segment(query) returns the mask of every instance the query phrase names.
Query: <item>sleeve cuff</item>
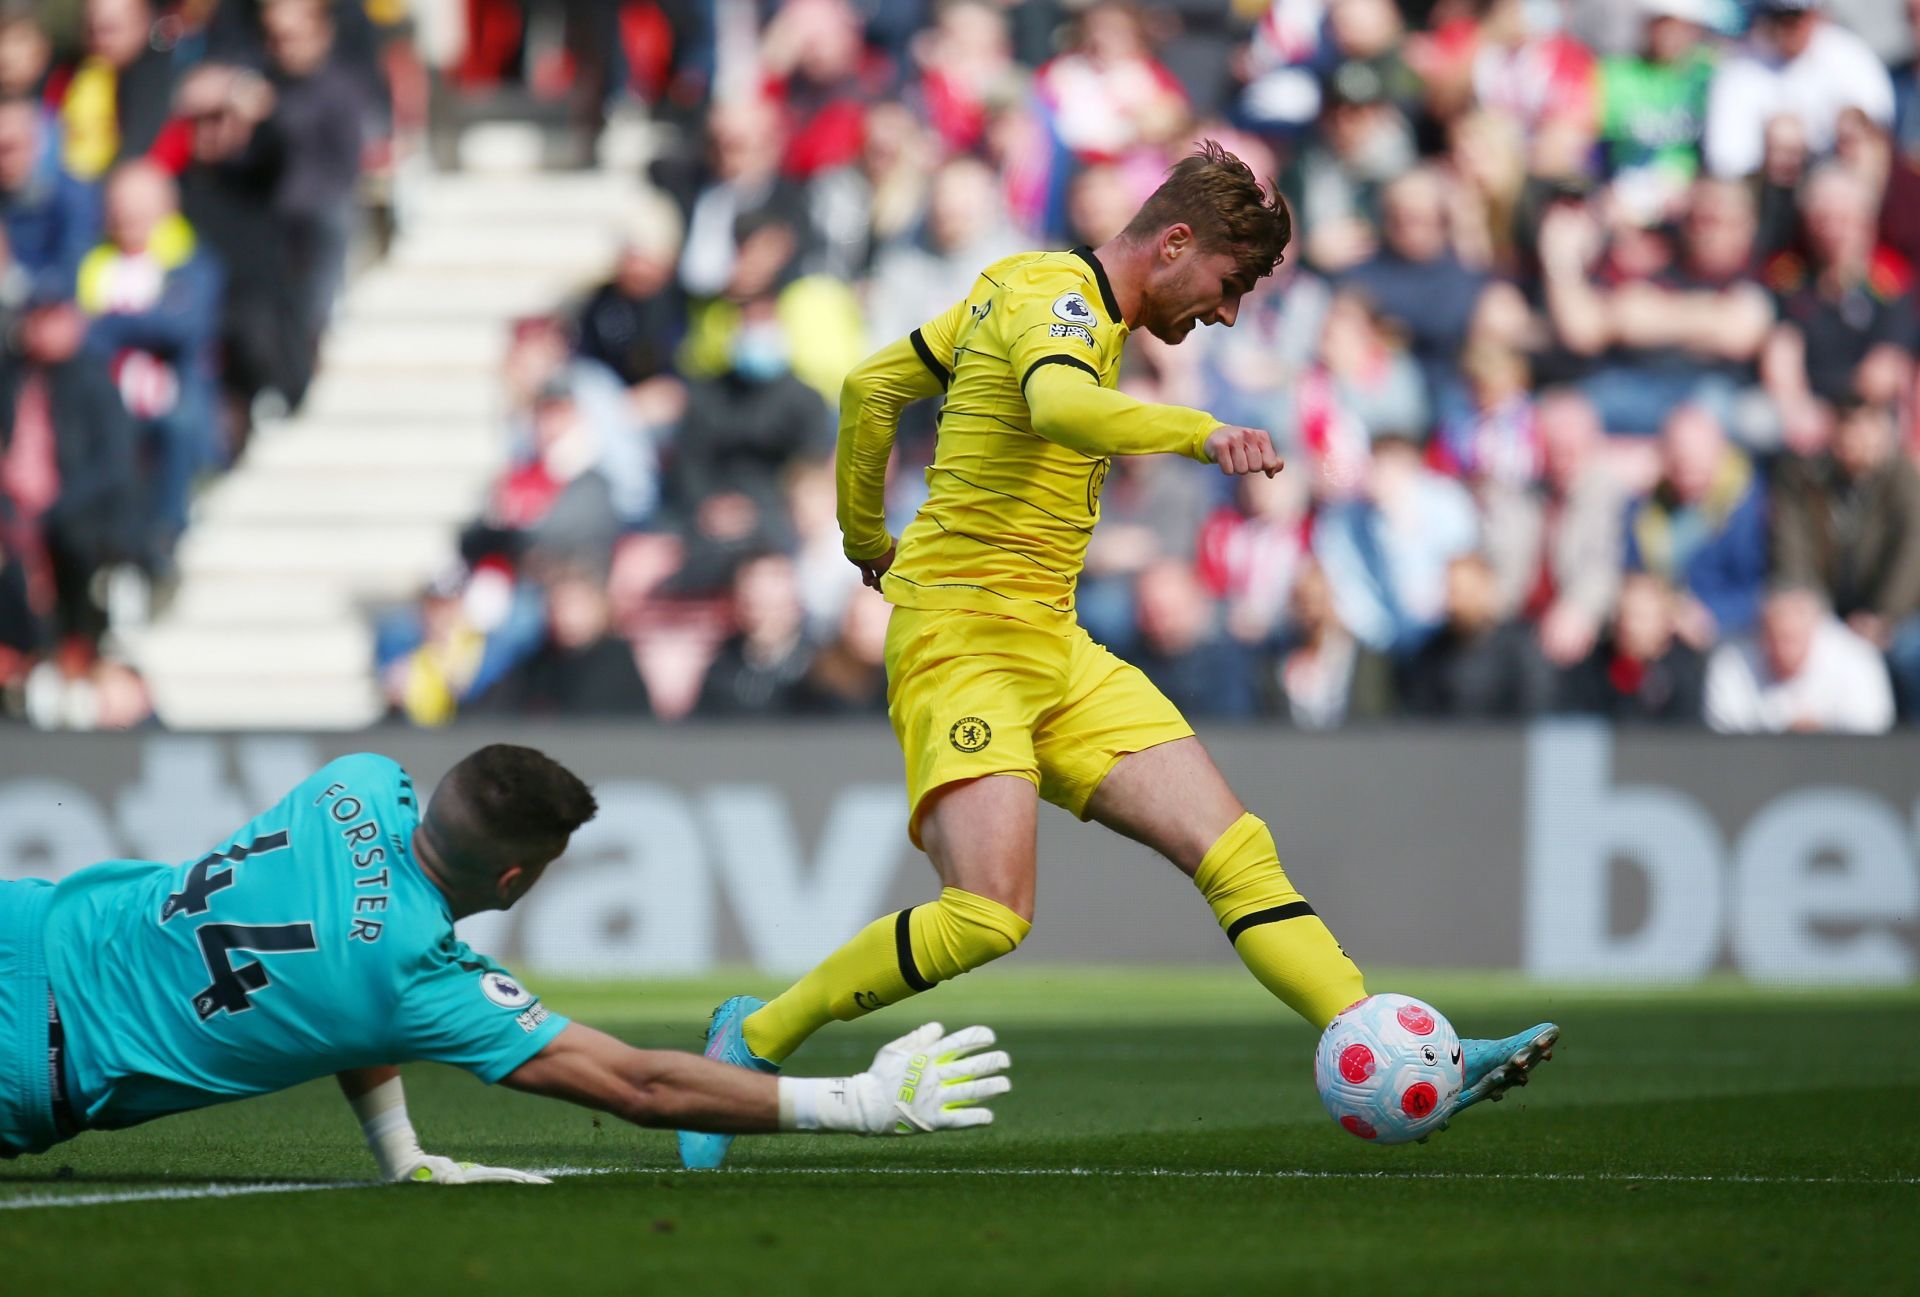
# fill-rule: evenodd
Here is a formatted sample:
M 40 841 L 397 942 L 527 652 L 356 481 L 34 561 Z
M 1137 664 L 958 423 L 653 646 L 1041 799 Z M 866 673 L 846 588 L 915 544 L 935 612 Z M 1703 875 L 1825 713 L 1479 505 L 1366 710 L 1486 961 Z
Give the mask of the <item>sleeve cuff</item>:
M 532 1032 L 528 1032 L 518 1048 L 505 1049 L 476 1074 L 487 1086 L 496 1084 L 536 1055 L 556 1036 L 570 1024 L 570 1020 L 560 1014 L 548 1012 Z

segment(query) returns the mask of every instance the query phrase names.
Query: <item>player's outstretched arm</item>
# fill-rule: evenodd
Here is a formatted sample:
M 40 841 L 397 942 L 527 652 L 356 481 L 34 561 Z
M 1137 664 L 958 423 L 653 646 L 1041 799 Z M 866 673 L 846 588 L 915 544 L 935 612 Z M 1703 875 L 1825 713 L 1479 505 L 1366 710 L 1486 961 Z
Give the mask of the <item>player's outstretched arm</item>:
M 354 1110 L 384 1180 L 391 1183 L 473 1184 L 478 1183 L 550 1183 L 546 1178 L 533 1173 L 506 1168 L 489 1167 L 424 1153 L 408 1118 L 403 1087 L 397 1068 L 381 1066 L 343 1071 L 337 1075 L 338 1084 Z
M 1271 476 L 1284 466 L 1267 433 L 1258 429 L 1224 426 L 1204 411 L 1148 403 L 1100 385 L 1088 367 L 1051 357 L 1036 364 L 1026 376 L 1024 390 L 1035 432 L 1046 439 L 1090 455 L 1130 455 L 1175 453 L 1218 465 L 1228 476 L 1261 471 Z
M 948 1035 L 938 1023 L 927 1024 L 884 1047 L 866 1072 L 843 1078 L 778 1078 L 678 1051 L 638 1049 L 575 1022 L 567 1026 L 533 1058 L 503 1079 L 508 1086 L 604 1111 L 641 1126 L 733 1134 L 787 1132 L 910 1134 L 990 1124 L 994 1116 L 982 1103 L 1010 1090 L 1007 1053 L 996 1050 L 980 1053 L 995 1042 L 992 1030 L 976 1025 Z

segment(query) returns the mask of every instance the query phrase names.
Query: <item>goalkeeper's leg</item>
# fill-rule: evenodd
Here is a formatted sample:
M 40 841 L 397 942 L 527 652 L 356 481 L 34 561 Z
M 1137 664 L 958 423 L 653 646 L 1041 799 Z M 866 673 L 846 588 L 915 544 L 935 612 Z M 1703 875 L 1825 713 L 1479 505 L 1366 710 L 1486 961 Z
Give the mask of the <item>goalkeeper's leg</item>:
M 1012 952 L 1027 936 L 1033 911 L 1038 793 L 1032 780 L 1012 775 L 993 775 L 948 785 L 929 795 L 919 812 L 919 835 L 944 886 L 938 899 L 877 919 L 783 993 L 747 1017 L 742 1028 L 746 1044 L 760 1059 L 779 1064 L 828 1021 L 848 1021 L 899 1001 Z
M 1197 738 L 1187 737 L 1121 756 L 1101 781 L 1086 806 L 1086 815 L 1157 850 L 1193 878 L 1244 963 L 1261 984 L 1317 1028 L 1323 1028 L 1341 1009 L 1366 995 L 1361 973 L 1281 867 L 1273 837 L 1264 822 L 1245 810 Z

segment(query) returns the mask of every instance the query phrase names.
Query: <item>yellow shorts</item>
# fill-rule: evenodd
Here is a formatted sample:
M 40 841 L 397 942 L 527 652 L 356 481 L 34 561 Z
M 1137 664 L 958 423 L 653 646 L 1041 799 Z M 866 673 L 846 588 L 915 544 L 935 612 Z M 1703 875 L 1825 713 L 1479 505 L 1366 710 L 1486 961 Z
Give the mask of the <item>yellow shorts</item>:
M 886 638 L 889 714 L 904 753 L 910 810 L 909 834 L 919 847 L 919 813 L 926 796 L 949 783 L 996 774 L 1018 775 L 1034 782 L 1043 798 L 1085 819 L 1087 801 L 1120 757 L 1194 733 L 1176 707 L 1138 670 L 1099 645 L 1076 623 L 1055 630 L 1014 619 L 976 612 L 895 607 Z

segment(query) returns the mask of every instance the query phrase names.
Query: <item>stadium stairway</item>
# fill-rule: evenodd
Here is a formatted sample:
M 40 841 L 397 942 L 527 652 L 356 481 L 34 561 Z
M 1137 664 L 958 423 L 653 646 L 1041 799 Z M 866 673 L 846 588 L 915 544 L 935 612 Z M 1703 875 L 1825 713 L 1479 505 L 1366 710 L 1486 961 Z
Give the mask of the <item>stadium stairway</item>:
M 357 276 L 343 298 L 314 387 L 297 416 L 258 429 L 237 465 L 200 494 L 178 553 L 178 589 L 149 624 L 120 631 L 129 655 L 146 677 L 159 718 L 169 727 L 341 729 L 365 726 L 385 712 L 374 668 L 370 610 L 406 601 L 456 559 L 458 532 L 478 511 L 507 450 L 501 415 L 501 368 L 513 318 L 548 310 L 610 268 L 621 218 L 634 192 L 631 170 L 556 173 L 510 168 L 421 175 L 407 201 L 405 224 L 388 258 Z

